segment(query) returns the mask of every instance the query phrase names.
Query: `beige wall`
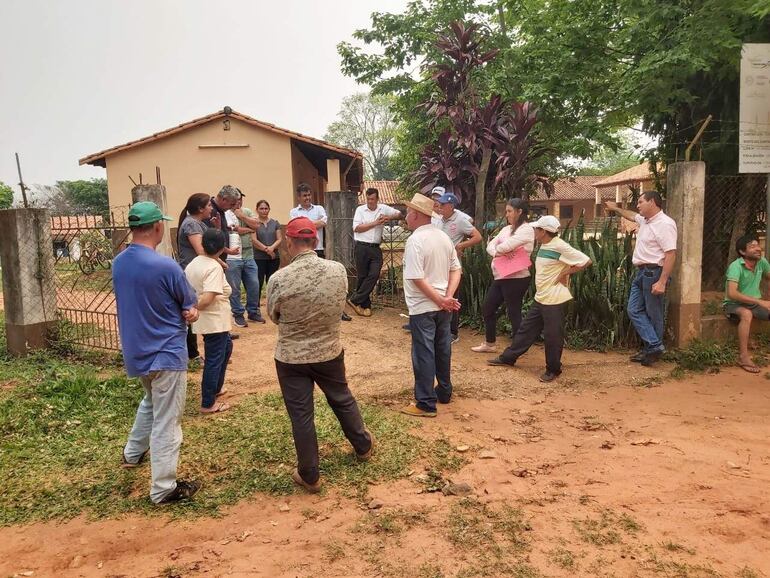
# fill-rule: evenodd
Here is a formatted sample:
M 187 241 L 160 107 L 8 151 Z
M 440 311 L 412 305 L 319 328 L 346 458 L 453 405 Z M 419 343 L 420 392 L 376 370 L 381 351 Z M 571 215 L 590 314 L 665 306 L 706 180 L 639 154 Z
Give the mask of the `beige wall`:
M 271 215 L 283 224 L 287 221 L 289 211 L 294 204 L 291 140 L 287 137 L 231 119 L 231 130 L 224 132 L 222 120 L 218 119 L 208 123 L 150 143 L 107 157 L 107 178 L 111 206 L 124 206 L 130 204 L 132 184 L 129 175 L 138 182 L 138 174 L 142 173 L 144 182 L 155 183 L 155 167 L 160 166 L 162 183 L 167 189 L 168 210 L 175 221 L 191 194 L 203 192 L 215 195 L 224 184 L 231 184 L 241 189 L 246 196 L 246 206 L 254 208 L 258 199 L 267 199 L 271 205 Z M 243 148 L 199 148 L 199 145 L 217 145 L 249 144 Z

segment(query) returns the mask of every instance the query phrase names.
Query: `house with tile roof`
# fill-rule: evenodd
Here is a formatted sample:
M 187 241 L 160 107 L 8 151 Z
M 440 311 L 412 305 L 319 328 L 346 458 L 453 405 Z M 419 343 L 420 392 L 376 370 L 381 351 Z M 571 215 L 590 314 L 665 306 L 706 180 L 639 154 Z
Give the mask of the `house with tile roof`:
M 245 195 L 246 205 L 253 208 L 259 199 L 267 199 L 271 205 L 271 215 L 282 223 L 286 222 L 290 209 L 296 205 L 295 187 L 301 182 L 310 183 L 315 195 L 314 204 L 324 204 L 324 192 L 341 190 L 360 191 L 363 178 L 363 155 L 359 152 L 269 124 L 226 107 L 219 111 L 153 134 L 85 156 L 78 163 L 106 168 L 110 206 L 130 205 L 132 188 L 142 179 L 144 183 L 155 183 L 157 171 L 167 192 L 167 210 L 176 219 L 191 194 L 203 192 L 215 195 L 223 185 L 230 184 L 240 188 Z

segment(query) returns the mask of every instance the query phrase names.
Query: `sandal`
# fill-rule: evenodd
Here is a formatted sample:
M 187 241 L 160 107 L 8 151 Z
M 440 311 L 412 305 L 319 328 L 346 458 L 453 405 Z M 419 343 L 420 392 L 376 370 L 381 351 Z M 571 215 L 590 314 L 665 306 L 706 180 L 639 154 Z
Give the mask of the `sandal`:
M 211 414 L 218 413 L 226 411 L 230 409 L 230 405 L 226 403 L 222 402 L 216 402 L 212 407 L 208 408 L 200 408 L 200 413 L 205 414 Z
M 749 373 L 756 374 L 760 373 L 762 371 L 761 370 L 758 366 L 751 364 L 740 363 L 737 365 Z
M 224 387 L 221 391 L 216 394 L 216 397 L 219 397 L 224 395 L 228 393 L 228 390 L 225 388 Z

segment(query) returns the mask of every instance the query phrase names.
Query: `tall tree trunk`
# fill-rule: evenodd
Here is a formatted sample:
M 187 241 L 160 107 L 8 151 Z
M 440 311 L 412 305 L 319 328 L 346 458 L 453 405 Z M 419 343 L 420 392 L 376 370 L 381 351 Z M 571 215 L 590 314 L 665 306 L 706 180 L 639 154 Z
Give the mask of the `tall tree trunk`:
M 482 227 L 486 221 L 486 185 L 492 154 L 492 147 L 485 147 L 482 154 L 482 158 L 476 182 L 475 193 L 476 197 L 475 202 L 475 220 L 477 225 Z

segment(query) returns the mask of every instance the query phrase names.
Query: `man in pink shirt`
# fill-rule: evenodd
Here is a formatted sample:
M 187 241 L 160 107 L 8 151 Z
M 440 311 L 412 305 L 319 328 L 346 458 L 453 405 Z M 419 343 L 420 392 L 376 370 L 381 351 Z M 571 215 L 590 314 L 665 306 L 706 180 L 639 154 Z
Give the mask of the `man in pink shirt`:
M 632 262 L 637 269 L 628 298 L 627 312 L 642 342 L 642 349 L 630 359 L 646 366 L 652 366 L 665 351 L 663 340 L 665 323 L 665 294 L 676 258 L 677 228 L 675 221 L 662 212 L 662 198 L 656 190 L 642 193 L 637 204 L 638 213 L 618 207 L 616 203 L 607 200 L 606 209 L 640 225 L 639 226 Z

